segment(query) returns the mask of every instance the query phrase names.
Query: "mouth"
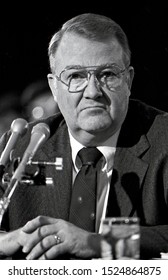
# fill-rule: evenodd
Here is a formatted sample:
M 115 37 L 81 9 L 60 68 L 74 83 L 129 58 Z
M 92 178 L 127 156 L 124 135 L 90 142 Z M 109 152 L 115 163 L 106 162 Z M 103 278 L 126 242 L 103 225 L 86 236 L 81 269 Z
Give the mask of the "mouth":
M 82 111 L 87 110 L 104 110 L 107 108 L 105 106 L 101 105 L 92 105 L 82 108 L 81 112 Z

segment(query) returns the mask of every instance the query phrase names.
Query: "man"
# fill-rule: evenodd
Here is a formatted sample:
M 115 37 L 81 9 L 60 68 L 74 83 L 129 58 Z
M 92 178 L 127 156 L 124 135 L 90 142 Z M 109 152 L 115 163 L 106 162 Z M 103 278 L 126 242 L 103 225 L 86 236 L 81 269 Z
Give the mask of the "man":
M 47 177 L 52 177 L 54 181 L 53 187 L 39 186 L 25 186 L 21 184 L 16 189 L 13 195 L 7 212 L 4 217 L 2 225 L 7 232 L 2 232 L 0 239 L 0 250 L 2 255 L 15 257 L 20 250 L 25 253 L 27 259 L 54 259 L 66 257 L 87 259 L 101 257 L 100 243 L 102 226 L 101 221 L 105 216 L 139 216 L 141 225 L 141 258 L 148 258 L 159 257 L 161 251 L 168 252 L 168 214 L 168 195 L 167 191 L 168 173 L 167 147 L 168 139 L 168 115 L 138 101 L 129 100 L 134 71 L 130 63 L 130 51 L 126 36 L 120 26 L 107 17 L 93 14 L 84 14 L 76 17 L 64 24 L 61 30 L 52 37 L 49 47 L 49 55 L 51 71 L 48 77 L 50 87 L 61 113 L 44 120 L 50 127 L 51 137 L 37 152 L 35 159 L 52 162 L 57 157 L 63 157 L 63 171 L 57 171 L 54 166 L 47 166 L 45 171 Z M 97 206 L 95 222 L 95 232 L 91 232 L 73 224 L 70 218 L 71 198 L 76 177 L 81 166 L 77 152 L 84 147 L 96 147 L 102 154 L 97 177 Z M 13 157 L 21 157 L 29 142 L 30 136 L 28 132 L 22 139 L 13 153 Z M 4 135 L 1 141 L 1 150 L 3 150 L 8 136 Z M 30 124 L 30 132 L 34 124 Z

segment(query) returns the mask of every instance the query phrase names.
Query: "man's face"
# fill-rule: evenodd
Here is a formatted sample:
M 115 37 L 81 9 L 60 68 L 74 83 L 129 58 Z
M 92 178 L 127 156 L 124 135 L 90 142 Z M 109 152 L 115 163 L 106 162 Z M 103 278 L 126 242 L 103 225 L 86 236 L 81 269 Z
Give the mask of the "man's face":
M 128 102 L 130 93 L 131 75 L 128 69 L 122 77 L 119 85 L 112 90 L 101 88 L 93 75 L 91 75 L 87 86 L 80 92 L 69 92 L 66 85 L 56 79 L 55 75 L 48 75 L 49 83 L 53 94 L 72 134 L 77 140 L 84 143 L 85 142 L 84 138 L 92 138 L 97 139 L 97 142 L 106 140 L 119 129 L 124 119 L 127 112 Z M 55 58 L 55 72 L 57 76 L 66 68 L 72 66 L 79 66 L 83 67 L 98 66 L 109 64 L 115 64 L 122 69 L 126 69 L 123 60 L 123 51 L 116 39 L 110 39 L 102 42 L 96 41 L 91 41 L 74 34 L 69 34 L 64 36 L 57 51 Z

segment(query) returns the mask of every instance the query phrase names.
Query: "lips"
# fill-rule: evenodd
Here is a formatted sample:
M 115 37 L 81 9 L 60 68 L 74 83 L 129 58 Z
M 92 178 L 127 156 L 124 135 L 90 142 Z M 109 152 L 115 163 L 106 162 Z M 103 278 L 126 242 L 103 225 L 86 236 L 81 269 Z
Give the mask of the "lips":
M 103 109 L 107 108 L 103 105 L 99 105 L 101 104 L 97 105 L 89 105 L 81 109 L 81 111 L 89 109 Z

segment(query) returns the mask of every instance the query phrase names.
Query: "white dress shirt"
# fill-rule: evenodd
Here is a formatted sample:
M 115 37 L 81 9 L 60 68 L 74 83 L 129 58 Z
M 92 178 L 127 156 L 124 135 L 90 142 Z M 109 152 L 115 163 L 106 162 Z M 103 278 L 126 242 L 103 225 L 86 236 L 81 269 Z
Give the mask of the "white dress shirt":
M 116 149 L 116 145 L 119 133 L 119 131 L 116 132 L 116 133 L 107 140 L 97 147 L 104 156 L 100 161 L 98 167 L 99 173 L 98 171 L 97 198 L 96 223 L 96 232 L 102 233 L 102 220 L 105 218 L 106 214 L 108 199 L 110 187 L 111 178 L 113 169 L 114 157 Z M 81 167 L 81 162 L 77 154 L 84 146 L 80 143 L 71 135 L 70 130 L 69 133 L 70 139 L 70 143 L 72 150 L 73 172 L 73 183 L 75 179 L 75 178 Z

